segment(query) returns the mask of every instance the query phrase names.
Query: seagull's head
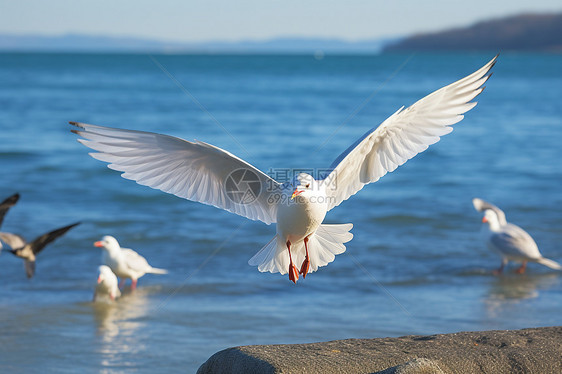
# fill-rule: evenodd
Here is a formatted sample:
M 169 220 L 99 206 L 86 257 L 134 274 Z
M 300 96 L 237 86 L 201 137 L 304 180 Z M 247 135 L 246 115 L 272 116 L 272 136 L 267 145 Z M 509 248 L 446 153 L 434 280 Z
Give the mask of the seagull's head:
M 120 249 L 120 246 L 118 242 L 114 237 L 110 236 L 105 236 L 99 241 L 94 242 L 94 246 L 96 247 L 103 248 L 109 251 Z
M 97 283 L 99 284 L 105 281 L 105 280 L 109 280 L 112 277 L 113 273 L 111 269 L 109 267 L 105 265 L 102 265 L 98 267 L 99 272 Z
M 490 209 L 486 209 L 484 212 L 484 215 L 481 222 L 486 223 L 490 226 L 490 228 L 500 227 L 499 219 L 497 213 Z
M 298 195 L 306 198 L 317 194 L 320 189 L 320 183 L 317 181 L 310 175 L 306 173 L 301 173 L 294 177 L 292 185 L 295 187 L 291 197 L 291 200 L 295 199 Z

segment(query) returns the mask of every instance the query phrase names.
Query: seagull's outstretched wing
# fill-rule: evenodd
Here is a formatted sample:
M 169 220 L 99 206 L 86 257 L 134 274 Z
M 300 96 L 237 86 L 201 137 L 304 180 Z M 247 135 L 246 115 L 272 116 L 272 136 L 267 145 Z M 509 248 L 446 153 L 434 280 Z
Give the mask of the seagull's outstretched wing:
M 47 245 L 66 233 L 68 231 L 81 223 L 79 222 L 73 224 L 51 231 L 38 237 L 28 244 L 34 254 L 37 254 L 43 250 Z
M 473 201 L 474 208 L 478 211 L 481 212 L 489 209 L 495 212 L 498 218 L 500 225 L 504 225 L 507 223 L 505 214 L 501 209 L 494 205 L 479 198 L 474 198 Z
M 4 232 L 0 232 L 0 240 L 2 241 L 13 249 L 17 249 L 22 248 L 27 244 L 26 240 L 21 236 L 17 234 L 8 233 Z
M 80 130 L 71 130 L 86 139 L 78 139 L 82 144 L 99 152 L 90 154 L 93 158 L 109 163 L 109 168 L 123 172 L 122 176 L 147 186 L 191 200 L 218 207 L 253 220 L 260 220 L 268 224 L 276 221 L 276 200 L 270 198 L 280 186 L 278 182 L 243 160 L 224 150 L 206 143 L 197 141 L 193 142 L 170 136 L 147 132 L 111 128 L 80 123 L 69 122 Z
M 490 76 L 488 73 L 495 63 L 497 55 L 491 61 L 474 73 L 434 92 L 418 101 L 406 109 L 402 108 L 385 120 L 382 124 L 366 133 L 335 160 L 331 167 L 331 173 L 325 178 L 326 188 L 329 199 L 329 210 L 356 193 L 366 184 L 375 182 L 387 173 L 393 171 L 408 160 L 440 140 L 440 137 L 453 131 L 451 126 L 464 118 L 463 114 L 475 106 L 477 102 L 470 102 L 483 90 L 482 86 Z
M 126 248 L 120 248 L 124 256 L 127 266 L 131 269 L 135 271 L 140 271 L 145 272 L 151 268 L 151 267 L 145 258 L 132 249 Z
M 490 235 L 490 240 L 492 244 L 504 254 L 506 255 L 518 257 L 522 256 L 534 259 L 538 259 L 542 257 L 534 240 L 524 229 L 512 224 L 506 224 L 499 232 L 495 232 Z
M 19 193 L 17 193 L 7 198 L 3 201 L 0 204 L 0 227 L 1 227 L 5 215 L 11 207 L 12 207 L 16 204 L 20 197 Z

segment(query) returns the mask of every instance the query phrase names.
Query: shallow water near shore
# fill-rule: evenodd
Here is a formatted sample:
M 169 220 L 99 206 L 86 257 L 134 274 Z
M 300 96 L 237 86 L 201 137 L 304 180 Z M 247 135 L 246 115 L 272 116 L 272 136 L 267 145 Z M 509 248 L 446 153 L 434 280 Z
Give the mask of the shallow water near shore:
M 351 338 L 365 338 L 494 329 L 510 329 L 561 324 L 562 275 L 537 264 L 529 264 L 527 275 L 512 274 L 513 264 L 503 276 L 490 275 L 501 262 L 479 239 L 481 215 L 472 208 L 471 199 L 477 196 L 495 203 L 505 210 L 508 220 L 528 230 L 545 256 L 562 263 L 562 105 L 562 55 L 502 54 L 477 106 L 440 142 L 327 214 L 326 223 L 353 223 L 354 238 L 333 263 L 293 285 L 284 275 L 261 273 L 246 263 L 274 234 L 274 227 L 140 186 L 87 155 L 89 150 L 78 143 L 67 122 L 76 121 L 155 132 L 205 141 L 228 150 L 264 171 L 326 167 L 357 138 L 400 108 L 476 70 L 492 58 L 491 54 L 438 54 L 359 56 L 237 56 L 97 55 L 1 54 L 0 63 L 0 200 L 17 191 L 23 196 L 5 218 L 1 231 L 17 232 L 30 239 L 52 229 L 78 221 L 83 222 L 38 255 L 36 278 L 27 281 L 21 261 L 4 250 L 0 254 L 0 369 L 27 372 L 123 371 L 146 372 L 193 372 L 216 351 L 236 345 L 302 343 Z M 90 303 L 102 253 L 91 244 L 104 235 L 114 235 L 124 247 L 135 248 L 155 266 L 170 270 L 168 275 L 145 275 L 134 293 L 126 286 L 123 297 L 113 304 Z M 173 81 L 154 61 L 166 68 Z

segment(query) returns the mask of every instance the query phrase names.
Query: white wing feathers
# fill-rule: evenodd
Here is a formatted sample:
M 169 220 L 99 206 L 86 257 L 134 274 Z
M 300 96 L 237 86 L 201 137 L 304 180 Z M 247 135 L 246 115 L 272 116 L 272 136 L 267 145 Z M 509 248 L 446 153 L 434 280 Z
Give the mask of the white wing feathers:
M 131 249 L 127 248 L 121 248 L 127 267 L 135 271 L 140 271 L 145 272 L 151 268 L 151 267 L 145 258 L 137 253 L 137 252 Z
M 496 62 L 497 55 L 482 68 L 470 75 L 438 90 L 423 98 L 404 110 L 401 108 L 376 128 L 369 131 L 335 160 L 331 167 L 332 171 L 325 179 L 327 195 L 331 197 L 328 211 L 356 193 L 366 184 L 375 182 L 387 173 L 393 171 L 408 160 L 440 140 L 440 137 L 453 131 L 451 126 L 464 118 L 463 114 L 473 108 L 477 103 L 471 101 L 484 90 L 482 86 L 491 75 L 487 74 Z
M 516 257 L 523 257 L 531 259 L 538 259 L 542 257 L 536 243 L 530 235 L 523 229 L 515 225 L 508 223 L 501 228 L 501 231 L 497 232 L 493 232 L 490 236 L 489 240 L 499 251 L 505 255 Z
M 226 151 L 206 143 L 197 141 L 191 142 L 175 137 L 147 132 L 111 128 L 80 123 L 69 122 L 81 130 L 71 130 L 82 137 L 79 142 L 99 152 L 90 154 L 93 158 L 109 163 L 109 168 L 123 172 L 122 176 L 147 186 L 187 199 L 218 207 L 253 220 L 260 220 L 268 224 L 276 222 L 276 206 L 269 197 L 279 185 L 276 181 L 241 159 Z M 253 194 L 254 198 L 242 200 L 227 194 L 226 180 L 232 172 L 245 169 L 255 181 L 259 181 L 259 192 Z
M 506 217 L 505 213 L 499 208 L 496 206 L 490 203 L 479 198 L 474 198 L 473 201 L 473 205 L 477 211 L 482 212 L 489 209 L 495 212 L 498 218 L 499 222 L 502 226 L 507 224 Z
M 16 249 L 23 248 L 27 243 L 23 237 L 19 235 L 5 232 L 0 232 L 0 240 L 2 241 L 15 250 Z
M 126 248 L 121 248 L 125 262 L 127 267 L 136 272 L 145 273 L 168 274 L 167 270 L 163 269 L 155 268 L 150 265 L 145 258 L 132 249 Z

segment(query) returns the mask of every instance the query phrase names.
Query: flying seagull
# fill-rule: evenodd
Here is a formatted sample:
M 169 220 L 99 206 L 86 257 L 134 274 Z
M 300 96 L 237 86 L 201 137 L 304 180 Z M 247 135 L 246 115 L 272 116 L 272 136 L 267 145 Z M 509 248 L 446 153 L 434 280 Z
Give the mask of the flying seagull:
M 109 163 L 109 168 L 123 172 L 122 176 L 147 186 L 191 200 L 218 207 L 253 220 L 259 220 L 267 224 L 276 223 L 276 236 L 248 261 L 251 266 L 258 266 L 258 271 L 287 274 L 295 284 L 300 275 L 304 277 L 331 262 L 346 249 L 344 244 L 352 239 L 352 224 L 322 225 L 326 213 L 362 189 L 366 184 L 375 182 L 433 144 L 452 131 L 450 126 L 464 119 L 463 114 L 475 106 L 477 102 L 471 102 L 481 91 L 498 56 L 475 72 L 428 95 L 407 108 L 402 107 L 377 127 L 370 130 L 336 158 L 325 178 L 316 179 L 305 173 L 299 173 L 291 182 L 282 184 L 231 153 L 212 145 L 198 141 L 192 142 L 170 136 L 147 132 L 112 128 L 74 122 L 69 123 L 78 128 L 71 130 L 82 137 L 78 141 L 98 152 L 89 154 L 94 158 Z M 241 185 L 247 185 L 246 191 L 238 190 Z M 309 139 L 314 143 L 318 139 Z
M 51 231 L 38 237 L 31 242 L 27 242 L 22 236 L 15 234 L 2 232 L 0 235 L 0 240 L 1 240 L 11 247 L 10 252 L 16 256 L 23 258 L 26 272 L 28 278 L 32 278 L 35 272 L 35 265 L 36 257 L 47 245 L 66 233 L 70 229 L 80 224 L 80 222 L 79 222 Z
M 94 243 L 94 247 L 99 247 L 104 249 L 102 258 L 104 263 L 124 282 L 125 279 L 132 279 L 131 288 L 135 289 L 139 278 L 143 276 L 147 273 L 156 274 L 167 274 L 167 270 L 152 267 L 145 258 L 133 250 L 128 248 L 122 248 L 116 239 L 111 236 L 104 236 L 101 240 Z
M 535 262 L 560 271 L 562 268 L 557 262 L 543 257 L 540 252 L 536 243 L 533 239 L 526 231 L 519 227 L 506 221 L 506 217 L 504 212 L 496 206 L 483 200 L 478 198 L 473 198 L 473 204 L 476 210 L 480 212 L 484 212 L 482 233 L 489 248 L 501 255 L 502 261 L 500 268 L 494 271 L 494 274 L 500 274 L 509 261 L 521 262 L 522 264 L 515 272 L 524 274 L 527 262 Z

